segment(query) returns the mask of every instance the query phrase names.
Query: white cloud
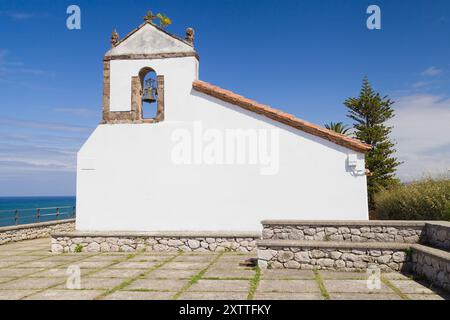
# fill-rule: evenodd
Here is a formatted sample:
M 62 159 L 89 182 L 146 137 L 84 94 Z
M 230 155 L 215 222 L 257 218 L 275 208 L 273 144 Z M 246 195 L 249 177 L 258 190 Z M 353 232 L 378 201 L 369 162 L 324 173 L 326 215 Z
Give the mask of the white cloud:
M 17 128 L 18 127 L 26 128 L 41 129 L 53 131 L 71 132 L 86 133 L 90 132 L 93 128 L 88 127 L 73 125 L 66 124 L 62 123 L 50 122 L 34 121 L 17 119 L 7 118 L 0 119 L 0 124 Z
M 22 82 L 21 79 L 26 75 L 32 77 L 39 77 L 41 76 L 54 77 L 56 73 L 36 68 L 30 68 L 26 67 L 24 63 L 20 61 L 11 61 L 9 51 L 4 49 L 0 49 L 0 81 L 10 83 L 17 85 L 28 86 L 27 83 Z
M 439 69 L 433 66 L 431 66 L 422 72 L 422 75 L 427 76 L 434 76 L 438 75 L 442 73 L 442 69 Z
M 76 116 L 85 117 L 93 117 L 99 114 L 98 111 L 86 108 L 54 108 L 53 111 L 60 113 L 64 113 Z M 102 108 L 98 109 L 99 110 Z
M 399 159 L 406 162 L 399 167 L 398 173 L 400 178 L 406 181 L 421 177 L 428 174 L 444 173 L 450 171 L 450 99 L 434 95 L 414 95 L 397 98 L 397 102 L 394 106 L 397 115 L 389 122 L 394 126 L 392 136 L 397 142 L 397 155 Z
M 426 86 L 427 84 L 427 83 L 423 81 L 419 81 L 415 83 L 411 86 L 414 88 L 421 88 Z

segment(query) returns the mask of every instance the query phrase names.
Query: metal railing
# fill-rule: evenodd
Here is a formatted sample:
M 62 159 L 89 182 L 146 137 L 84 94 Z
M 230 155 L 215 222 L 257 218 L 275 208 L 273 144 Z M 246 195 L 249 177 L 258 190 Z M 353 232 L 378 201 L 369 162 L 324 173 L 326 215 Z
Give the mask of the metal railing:
M 0 210 L 0 227 L 4 226 L 19 225 L 32 223 L 36 223 L 54 221 L 65 219 L 76 218 L 76 206 L 64 206 L 62 207 L 54 207 L 25 209 L 20 209 Z

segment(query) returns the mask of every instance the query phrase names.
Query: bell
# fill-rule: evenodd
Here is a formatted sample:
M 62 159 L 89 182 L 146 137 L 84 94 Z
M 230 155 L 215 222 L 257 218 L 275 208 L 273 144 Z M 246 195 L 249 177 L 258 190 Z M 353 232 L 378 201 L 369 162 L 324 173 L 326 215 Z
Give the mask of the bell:
M 146 87 L 148 88 L 144 88 L 143 92 L 142 101 L 144 102 L 151 103 L 156 102 L 156 100 L 154 92 L 154 88 L 150 87 Z

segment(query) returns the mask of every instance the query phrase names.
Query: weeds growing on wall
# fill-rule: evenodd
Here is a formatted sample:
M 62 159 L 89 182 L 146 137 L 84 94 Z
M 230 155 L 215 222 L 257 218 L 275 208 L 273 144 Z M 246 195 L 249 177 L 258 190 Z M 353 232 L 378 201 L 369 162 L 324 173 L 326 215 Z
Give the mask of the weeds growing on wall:
M 450 221 L 450 177 L 434 178 L 429 178 L 406 185 L 402 185 L 378 192 L 374 197 L 377 219 L 396 220 L 443 220 Z

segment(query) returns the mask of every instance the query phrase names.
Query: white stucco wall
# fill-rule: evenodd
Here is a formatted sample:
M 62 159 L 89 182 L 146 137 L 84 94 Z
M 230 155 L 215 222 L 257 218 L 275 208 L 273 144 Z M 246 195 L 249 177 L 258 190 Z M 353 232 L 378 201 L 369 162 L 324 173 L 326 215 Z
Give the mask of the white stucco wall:
M 191 88 L 193 75 L 188 71 L 182 80 L 190 83 L 179 83 L 168 76 L 169 81 L 166 85 L 166 114 L 170 115 L 166 121 L 155 124 L 130 124 L 100 125 L 78 153 L 77 192 L 77 229 L 86 231 L 103 230 L 127 231 L 216 230 L 236 230 L 255 231 L 260 230 L 260 221 L 264 219 L 339 219 L 364 220 L 368 219 L 366 176 L 353 174 L 347 163 L 348 154 L 355 152 L 322 139 L 273 121 L 224 102 L 186 88 Z M 193 131 L 194 121 L 201 121 L 203 130 L 215 129 L 222 133 L 225 129 L 279 130 L 278 173 L 273 175 L 261 175 L 261 165 L 243 164 L 208 165 L 204 164 L 174 164 L 172 157 L 173 147 L 178 144 L 172 140 L 173 132 L 182 128 Z M 357 153 L 360 164 L 364 169 L 363 154 Z M 139 62 L 125 62 L 139 69 Z M 181 88 L 179 94 L 170 86 Z

